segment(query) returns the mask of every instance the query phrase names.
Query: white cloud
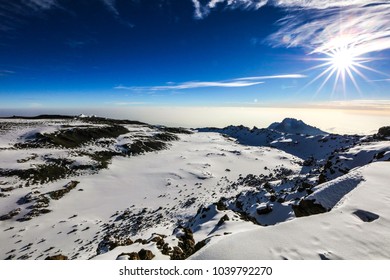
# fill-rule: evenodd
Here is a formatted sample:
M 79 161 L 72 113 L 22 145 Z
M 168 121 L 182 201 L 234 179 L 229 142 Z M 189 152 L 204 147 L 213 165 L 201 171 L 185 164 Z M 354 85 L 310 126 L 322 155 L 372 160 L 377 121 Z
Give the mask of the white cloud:
M 290 9 L 324 9 L 340 7 L 346 7 L 357 6 L 370 5 L 378 3 L 385 3 L 389 0 L 380 1 L 362 0 L 207 0 L 209 1 L 192 0 L 195 10 L 195 16 L 197 19 L 201 19 L 208 15 L 212 10 L 219 6 L 232 9 L 252 9 L 257 10 L 268 4 L 273 6 L 285 8 Z
M 222 6 L 226 8 L 233 9 L 258 9 L 262 7 L 268 3 L 268 0 L 211 0 L 207 1 L 203 4 L 198 0 L 192 0 L 195 10 L 194 14 L 196 19 L 201 19 L 208 15 L 212 9 L 214 9 L 218 6 Z
M 378 3 L 383 3 L 389 1 L 358 0 L 272 0 L 272 4 L 279 7 L 296 8 L 322 9 L 338 7 L 358 6 L 367 5 Z
M 275 46 L 300 47 L 308 48 L 313 53 L 325 53 L 336 49 L 345 47 L 353 49 L 356 56 L 372 52 L 381 51 L 390 48 L 390 0 L 385 3 L 367 6 L 355 6 L 344 9 L 330 9 L 323 11 L 310 11 L 310 14 L 304 11 L 297 15 L 287 17 L 279 22 L 281 26 L 280 30 L 269 38 Z M 356 0 L 351 2 L 364 3 L 368 1 L 360 1 Z
M 305 78 L 305 75 L 297 74 L 288 74 L 286 75 L 260 76 L 252 77 L 247 77 L 239 78 L 223 81 L 193 81 L 177 84 L 169 82 L 165 85 L 160 86 L 142 87 L 117 86 L 113 89 L 132 90 L 137 91 L 143 90 L 152 91 L 175 90 L 179 90 L 199 88 L 212 87 L 232 88 L 239 87 L 247 87 L 262 84 L 265 82 L 262 80 L 273 79 L 290 79 Z
M 196 88 L 215 87 L 226 87 L 224 88 L 233 87 L 246 87 L 261 84 L 265 82 L 255 82 L 235 81 L 231 81 L 229 82 L 187 82 L 175 85 L 168 85 L 148 87 L 134 87 L 118 86 L 114 88 L 116 89 L 139 90 L 159 91 L 164 90 L 175 90 L 192 89 Z
M 284 75 L 280 75 L 264 76 L 259 76 L 249 77 L 239 78 L 235 80 L 241 81 L 242 80 L 246 81 L 251 80 L 258 80 L 275 79 L 295 79 L 304 78 L 308 77 L 306 75 L 298 74 L 288 74 Z
M 201 19 L 208 13 L 208 9 L 207 11 L 203 11 L 204 9 L 202 7 L 201 3 L 197 0 L 192 0 L 194 7 L 195 11 L 194 14 L 195 18 L 200 19 Z

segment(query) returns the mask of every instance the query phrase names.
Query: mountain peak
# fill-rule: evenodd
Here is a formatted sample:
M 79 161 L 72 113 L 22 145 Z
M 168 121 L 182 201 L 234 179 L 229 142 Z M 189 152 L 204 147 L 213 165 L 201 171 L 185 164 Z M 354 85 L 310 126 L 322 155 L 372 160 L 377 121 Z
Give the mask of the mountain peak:
M 281 132 L 294 134 L 295 133 L 313 135 L 328 134 L 318 128 L 305 124 L 302 120 L 298 120 L 294 118 L 286 118 L 281 122 L 274 122 L 267 128 L 277 131 Z

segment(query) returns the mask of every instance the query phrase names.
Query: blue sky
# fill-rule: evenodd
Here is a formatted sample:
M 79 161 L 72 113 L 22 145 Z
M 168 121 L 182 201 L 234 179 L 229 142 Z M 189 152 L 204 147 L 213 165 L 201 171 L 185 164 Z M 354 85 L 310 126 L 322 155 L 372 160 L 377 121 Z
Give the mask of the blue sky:
M 0 108 L 41 108 L 143 106 L 269 106 L 273 107 L 322 105 L 328 106 L 342 100 L 344 108 L 360 99 L 390 109 L 390 1 L 342 0 L 325 1 L 315 0 L 204 0 L 76 0 L 0 0 Z

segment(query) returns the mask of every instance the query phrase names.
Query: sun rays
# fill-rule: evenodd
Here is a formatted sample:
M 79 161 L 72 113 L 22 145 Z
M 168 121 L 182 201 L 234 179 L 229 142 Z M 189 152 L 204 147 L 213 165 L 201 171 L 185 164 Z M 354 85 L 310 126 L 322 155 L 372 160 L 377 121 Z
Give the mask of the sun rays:
M 309 71 L 318 69 L 322 70 L 319 74 L 312 79 L 304 88 L 308 87 L 316 82 L 321 81 L 319 86 L 315 93 L 316 96 L 323 90 L 326 85 L 332 84 L 331 95 L 332 96 L 337 93 L 340 93 L 341 88 L 344 96 L 346 96 L 348 90 L 346 85 L 350 82 L 360 95 L 363 95 L 359 86 L 358 78 L 368 82 L 368 78 L 362 72 L 367 71 L 374 72 L 381 75 L 388 76 L 388 75 L 366 65 L 368 63 L 376 59 L 365 56 L 360 56 L 358 49 L 351 45 L 348 46 L 339 46 L 325 51 L 317 52 L 315 53 L 325 56 L 321 58 L 310 58 L 307 60 L 323 62 L 306 70 Z

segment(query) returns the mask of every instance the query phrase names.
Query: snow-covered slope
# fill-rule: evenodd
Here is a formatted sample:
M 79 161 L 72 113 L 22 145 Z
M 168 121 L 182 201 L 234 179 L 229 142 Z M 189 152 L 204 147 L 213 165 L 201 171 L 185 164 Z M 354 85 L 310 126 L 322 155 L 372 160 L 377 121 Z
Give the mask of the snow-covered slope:
M 357 187 L 342 197 L 332 195 L 332 192 L 325 192 L 317 193 L 316 197 L 325 202 L 338 205 L 327 213 L 297 219 L 270 227 L 264 227 L 212 240 L 207 246 L 190 258 L 193 259 L 390 259 L 390 236 L 388 232 L 390 225 L 390 189 L 388 183 L 390 179 L 390 162 L 377 162 L 358 169 L 343 178 L 344 184 L 336 180 L 328 183 L 327 190 L 333 186 L 343 188 L 358 177 L 362 178 L 359 184 L 351 183 Z
M 390 250 L 384 243 L 389 241 L 385 234 L 390 216 L 385 206 L 389 198 L 388 188 L 384 185 L 389 178 L 386 172 L 390 163 L 390 141 L 381 136 L 320 135 L 294 134 L 273 130 L 230 126 L 224 129 L 202 129 L 198 132 L 177 128 L 170 128 L 123 120 L 113 120 L 94 117 L 52 118 L 0 120 L 0 259 L 44 259 L 48 257 L 76 259 L 133 259 L 240 258 L 384 258 L 389 256 Z M 363 256 L 363 247 L 368 248 L 367 257 Z M 230 241 L 234 250 L 227 250 Z M 346 241 L 343 234 L 351 238 Z M 302 217 L 320 213 L 324 214 Z
M 1 197 L 0 214 L 4 216 L 0 224 L 1 228 L 0 241 L 3 245 L 0 252 L 2 258 L 27 259 L 40 259 L 61 253 L 70 258 L 86 259 L 104 251 L 98 251 L 99 244 L 108 236 L 118 239 L 130 237 L 133 241 L 138 238 L 147 239 L 154 233 L 170 236 L 178 224 L 183 224 L 194 215 L 202 205 L 208 205 L 219 200 L 221 196 L 234 196 L 247 187 L 230 187 L 242 174 L 257 173 L 260 169 L 266 176 L 282 165 L 296 173 L 300 170 L 298 159 L 279 150 L 268 148 L 243 146 L 227 140 L 217 133 L 176 134 L 180 139 L 172 142 L 163 150 L 148 152 L 134 156 L 114 156 L 106 169 L 93 169 L 94 164 L 78 173 L 71 173 L 71 169 L 68 165 L 64 167 L 71 175 L 34 182 L 29 178 L 18 177 L 18 171 L 7 175 L 5 168 L 36 170 L 36 161 L 46 164 L 46 159 L 64 159 L 81 162 L 80 154 L 87 154 L 98 151 L 114 151 L 126 141 L 131 143 L 136 139 L 149 139 L 158 133 L 158 129 L 139 125 L 123 125 L 130 131 L 115 138 L 93 141 L 71 149 L 54 146 L 12 148 L 0 150 L 3 174 L 0 180 L 3 197 Z M 78 182 L 73 188 L 68 187 L 70 182 Z

